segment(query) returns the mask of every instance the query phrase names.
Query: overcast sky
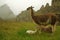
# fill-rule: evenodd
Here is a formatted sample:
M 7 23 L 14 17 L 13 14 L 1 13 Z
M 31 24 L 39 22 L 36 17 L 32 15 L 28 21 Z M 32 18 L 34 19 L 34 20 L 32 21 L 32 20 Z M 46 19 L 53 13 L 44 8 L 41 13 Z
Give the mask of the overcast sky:
M 51 5 L 51 1 L 53 0 L 0 0 L 0 6 L 4 5 L 2 4 L 7 4 L 10 8 L 16 15 L 22 11 L 27 9 L 26 8 L 32 5 L 33 7 L 34 5 L 34 10 L 36 10 L 40 9 L 41 5 L 46 5 L 46 3 L 50 3 L 48 4 Z

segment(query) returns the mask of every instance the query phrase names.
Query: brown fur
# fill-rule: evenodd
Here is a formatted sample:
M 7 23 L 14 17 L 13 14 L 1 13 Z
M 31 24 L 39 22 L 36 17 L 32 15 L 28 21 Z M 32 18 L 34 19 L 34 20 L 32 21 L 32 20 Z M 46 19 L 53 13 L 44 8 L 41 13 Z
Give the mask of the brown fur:
M 52 27 L 50 26 L 46 27 L 41 28 L 41 31 L 50 33 L 54 32 L 52 30 Z
M 39 28 L 41 29 L 42 27 L 40 25 L 44 25 L 45 27 L 46 25 L 51 24 L 52 25 L 52 29 L 54 29 L 54 26 L 57 20 L 57 18 L 55 14 L 49 13 L 48 14 L 42 14 L 38 16 L 38 15 L 37 16 L 36 15 L 35 16 L 33 12 L 32 6 L 28 8 L 27 8 L 29 10 L 30 9 L 31 10 L 31 16 L 32 16 L 32 18 L 36 24 L 38 24 L 40 26 Z M 46 30 L 52 30 L 49 28 L 49 29 L 46 29 Z M 48 20 L 49 20 L 49 21 Z M 47 22 L 48 21 L 48 22 Z M 44 30 L 45 30 L 45 29 Z

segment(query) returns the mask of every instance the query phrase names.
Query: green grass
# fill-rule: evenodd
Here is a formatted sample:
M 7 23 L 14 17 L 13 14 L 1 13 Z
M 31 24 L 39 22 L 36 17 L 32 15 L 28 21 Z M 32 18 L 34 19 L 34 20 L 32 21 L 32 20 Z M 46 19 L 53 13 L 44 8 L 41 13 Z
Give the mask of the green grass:
M 52 35 L 51 33 L 46 33 L 42 32 L 41 34 L 37 33 L 32 35 L 27 34 L 26 31 L 26 30 L 30 29 L 35 30 L 36 29 L 36 25 L 34 23 L 30 22 L 5 22 L 1 24 L 0 25 L 0 40 L 60 40 L 60 26 L 57 26 L 56 32 Z

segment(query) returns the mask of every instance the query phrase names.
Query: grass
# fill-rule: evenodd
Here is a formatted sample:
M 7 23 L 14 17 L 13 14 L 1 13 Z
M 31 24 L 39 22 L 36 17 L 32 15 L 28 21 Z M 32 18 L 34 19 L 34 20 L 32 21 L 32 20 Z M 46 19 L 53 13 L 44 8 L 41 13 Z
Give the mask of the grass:
M 57 26 L 56 32 L 52 35 L 53 34 L 47 33 L 42 32 L 41 34 L 37 33 L 32 35 L 27 34 L 26 31 L 26 30 L 30 29 L 35 30 L 36 29 L 36 25 L 34 23 L 30 22 L 2 22 L 4 23 L 0 24 L 0 40 L 60 40 L 60 26 Z

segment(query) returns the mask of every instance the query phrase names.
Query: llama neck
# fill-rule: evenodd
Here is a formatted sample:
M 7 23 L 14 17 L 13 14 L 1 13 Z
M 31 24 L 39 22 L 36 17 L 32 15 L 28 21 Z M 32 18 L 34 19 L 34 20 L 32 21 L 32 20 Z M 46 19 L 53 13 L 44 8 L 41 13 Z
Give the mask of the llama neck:
M 31 9 L 31 13 L 32 19 L 34 17 L 34 13 L 32 7 Z

